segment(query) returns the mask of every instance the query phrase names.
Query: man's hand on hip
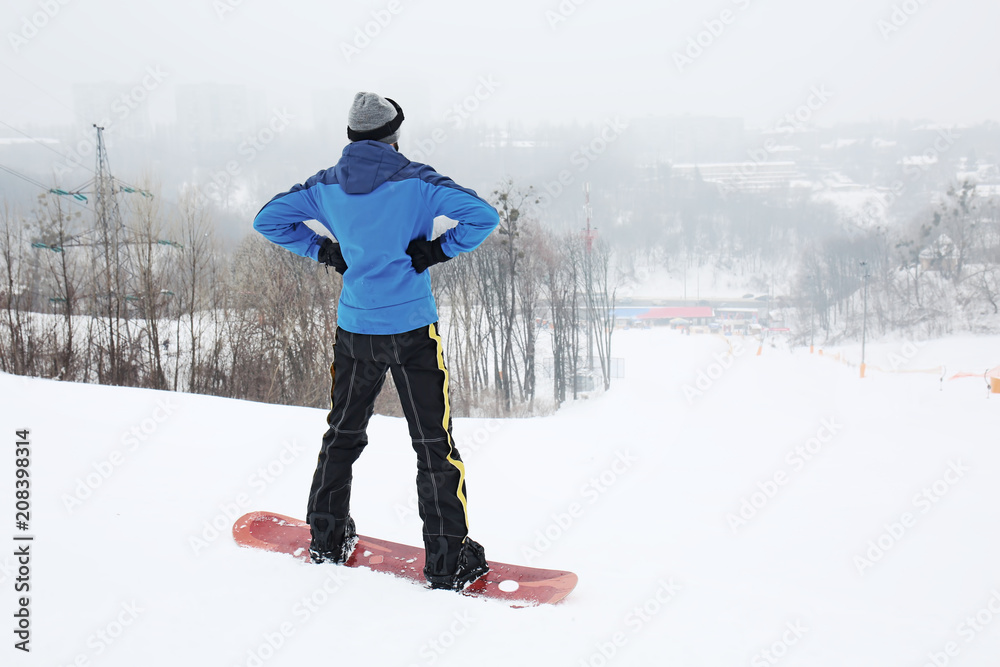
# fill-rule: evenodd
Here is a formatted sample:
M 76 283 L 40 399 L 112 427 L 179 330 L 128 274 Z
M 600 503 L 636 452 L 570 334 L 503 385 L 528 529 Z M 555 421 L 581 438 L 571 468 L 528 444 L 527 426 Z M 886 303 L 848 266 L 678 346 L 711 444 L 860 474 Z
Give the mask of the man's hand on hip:
M 344 274 L 348 267 L 341 252 L 340 245 L 328 238 L 325 238 L 319 248 L 317 260 L 321 263 L 333 268 L 340 274 Z
M 421 239 L 415 239 L 410 242 L 406 251 L 411 258 L 413 267 L 417 273 L 421 273 L 434 264 L 442 263 L 451 259 L 443 250 L 441 246 L 441 238 L 439 237 L 432 241 L 428 241 Z

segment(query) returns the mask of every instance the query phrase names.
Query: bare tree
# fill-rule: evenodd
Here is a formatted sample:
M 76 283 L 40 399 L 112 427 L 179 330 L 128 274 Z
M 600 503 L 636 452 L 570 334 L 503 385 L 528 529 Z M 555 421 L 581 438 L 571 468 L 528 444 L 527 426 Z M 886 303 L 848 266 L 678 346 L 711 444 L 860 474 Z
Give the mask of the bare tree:
M 617 289 L 616 281 L 612 274 L 612 252 L 610 246 L 602 240 L 596 243 L 589 253 L 589 267 L 588 276 L 591 283 L 585 287 L 590 315 L 590 323 L 601 370 L 604 389 L 610 389 L 612 370 L 612 349 L 611 345 L 614 326 L 614 313 Z
M 553 391 L 553 397 L 557 406 L 562 404 L 570 394 L 577 399 L 580 347 L 580 280 L 583 251 L 581 239 L 575 234 L 561 235 L 544 234 L 535 248 L 544 271 L 543 288 L 548 305 L 547 317 L 548 327 L 551 332 Z
M 189 351 L 187 390 L 191 392 L 198 391 L 200 386 L 199 368 L 202 340 L 208 321 L 202 315 L 211 302 L 209 296 L 209 284 L 216 273 L 213 230 L 210 218 L 202 205 L 203 199 L 193 190 L 182 195 L 179 208 L 181 253 L 178 265 L 178 301 L 179 307 L 176 340 L 178 359 L 174 377 L 174 387 L 176 391 L 180 366 L 180 323 L 183 315 L 187 318 L 187 340 Z
M 164 390 L 168 386 L 162 355 L 163 334 L 160 321 L 166 318 L 167 301 L 174 292 L 167 287 L 174 257 L 166 251 L 171 247 L 168 240 L 164 238 L 164 225 L 161 215 L 159 199 L 149 195 L 130 200 L 131 220 L 128 250 L 133 256 L 132 265 L 135 271 L 135 294 L 129 294 L 126 298 L 136 304 L 137 313 L 142 324 L 132 332 L 131 345 L 140 350 L 144 359 L 142 363 L 141 385 Z
M 4 334 L 0 339 L 0 362 L 4 371 L 16 374 L 29 374 L 35 369 L 34 337 L 31 330 L 32 293 L 29 287 L 30 278 L 28 269 L 23 260 L 23 248 L 30 242 L 24 233 L 25 223 L 5 205 L 0 216 L 0 259 L 3 271 L 3 283 L 2 298 L 4 309 Z
M 74 318 L 78 310 L 84 268 L 74 259 L 79 257 L 80 248 L 75 242 L 76 232 L 72 221 L 80 217 L 79 211 L 67 211 L 62 197 L 47 194 L 39 196 L 39 207 L 35 210 L 37 233 L 36 246 L 46 246 L 36 248 L 38 258 L 48 274 L 45 289 L 52 295 L 48 297 L 53 307 L 62 314 L 64 327 L 61 335 L 57 336 L 58 350 L 54 350 L 56 372 L 54 378 L 71 380 L 76 379 L 75 357 Z
M 527 402 L 529 411 L 533 410 L 536 387 L 536 347 L 538 332 L 538 316 L 543 276 L 543 264 L 535 250 L 542 235 L 537 225 L 532 221 L 523 221 L 520 226 L 520 233 L 525 247 L 530 250 L 521 253 L 519 269 L 514 279 L 518 320 L 514 338 L 523 368 L 523 380 L 521 400 Z
M 296 255 L 257 236 L 244 239 L 233 259 L 224 323 L 225 343 L 228 354 L 230 394 L 261 401 L 321 407 L 329 405 L 329 369 L 336 328 L 336 303 L 341 284 L 339 276 L 313 261 Z

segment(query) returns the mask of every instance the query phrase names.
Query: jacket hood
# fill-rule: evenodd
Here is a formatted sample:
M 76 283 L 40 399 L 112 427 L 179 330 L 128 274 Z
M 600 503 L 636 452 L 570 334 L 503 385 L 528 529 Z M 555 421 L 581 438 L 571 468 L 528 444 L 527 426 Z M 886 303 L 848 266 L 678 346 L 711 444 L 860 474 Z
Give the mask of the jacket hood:
M 336 180 L 347 194 L 365 194 L 370 193 L 403 169 L 410 161 L 389 144 L 372 140 L 366 140 L 349 143 L 344 149 L 341 158 L 334 168 Z

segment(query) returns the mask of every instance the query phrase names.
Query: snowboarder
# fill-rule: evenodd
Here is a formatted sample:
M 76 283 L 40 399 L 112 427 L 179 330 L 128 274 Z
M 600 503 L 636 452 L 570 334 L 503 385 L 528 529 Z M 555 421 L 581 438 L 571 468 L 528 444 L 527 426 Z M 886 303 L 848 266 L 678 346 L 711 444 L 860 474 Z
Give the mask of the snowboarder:
M 461 187 L 424 164 L 409 161 L 399 150 L 398 139 L 404 112 L 395 101 L 370 92 L 358 92 L 348 115 L 348 142 L 338 163 L 271 199 L 256 216 L 253 228 L 278 245 L 332 267 L 343 276 L 331 378 L 331 406 L 308 501 L 306 520 L 311 530 L 310 556 L 314 562 L 347 562 L 358 540 L 349 509 L 353 465 L 368 442 L 366 429 L 387 372 L 392 373 L 417 458 L 417 491 L 426 557 L 424 576 L 433 588 L 460 589 L 489 571 L 482 546 L 469 537 L 464 465 L 453 440 L 449 401 L 449 382 L 428 267 L 477 248 L 499 224 L 498 212 L 472 190 Z M 459 224 L 431 241 L 434 219 L 443 214 Z M 315 219 L 337 239 L 315 233 L 302 222 Z

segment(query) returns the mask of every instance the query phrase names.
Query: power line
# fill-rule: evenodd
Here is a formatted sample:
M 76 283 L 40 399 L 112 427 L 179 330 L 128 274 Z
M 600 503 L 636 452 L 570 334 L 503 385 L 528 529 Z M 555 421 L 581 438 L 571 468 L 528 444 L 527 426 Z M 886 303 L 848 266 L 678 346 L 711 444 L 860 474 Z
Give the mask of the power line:
M 95 181 L 97 174 L 93 169 L 85 166 L 82 160 L 68 156 L 62 153 L 46 143 L 34 137 L 6 122 L 0 119 L 1 124 L 30 140 L 38 144 L 62 158 L 75 167 L 82 169 L 95 177 L 87 181 L 82 185 L 67 193 L 71 195 L 79 193 L 83 187 L 89 185 Z M 116 178 L 116 181 L 127 188 L 137 191 L 142 191 L 142 190 L 126 182 Z
M 55 101 L 61 106 L 73 111 L 72 107 L 45 89 L 40 86 L 32 79 L 22 74 L 5 63 L 1 62 L 0 63 L 14 74 L 28 83 Z
M 0 164 L 0 169 L 7 172 L 16 177 L 45 190 L 49 189 L 40 182 L 33 179 L 13 169 Z
M 0 119 L 0 124 L 1 124 L 30 140 L 42 146 L 48 150 L 58 155 L 69 162 L 73 163 L 80 167 L 91 171 L 80 162 L 76 162 L 70 157 L 65 155 L 41 140 L 34 137 Z
M 49 194 L 64 194 L 61 192 L 56 192 L 54 188 L 51 188 L 40 182 L 24 174 L 4 165 L 0 164 L 0 169 L 37 187 Z M 69 199 L 70 202 L 85 210 L 89 210 L 86 206 L 75 199 Z M 74 194 L 72 193 L 64 193 L 67 194 Z

